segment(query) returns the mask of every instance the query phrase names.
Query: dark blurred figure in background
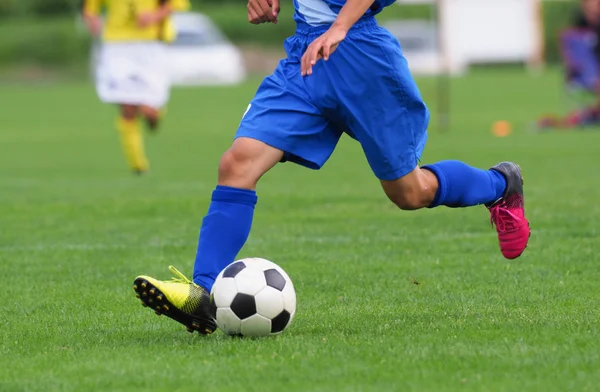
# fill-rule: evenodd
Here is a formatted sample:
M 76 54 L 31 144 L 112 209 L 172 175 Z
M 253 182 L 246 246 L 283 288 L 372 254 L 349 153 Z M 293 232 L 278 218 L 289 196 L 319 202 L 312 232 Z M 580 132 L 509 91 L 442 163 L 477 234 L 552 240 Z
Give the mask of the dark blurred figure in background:
M 581 0 L 581 4 L 574 17 L 570 27 L 563 31 L 559 37 L 562 58 L 565 68 L 565 73 L 567 88 L 572 95 L 582 92 L 593 98 L 593 102 L 574 110 L 563 117 L 555 116 L 546 116 L 539 120 L 538 128 L 543 130 L 552 129 L 568 129 L 592 125 L 600 123 L 600 0 Z

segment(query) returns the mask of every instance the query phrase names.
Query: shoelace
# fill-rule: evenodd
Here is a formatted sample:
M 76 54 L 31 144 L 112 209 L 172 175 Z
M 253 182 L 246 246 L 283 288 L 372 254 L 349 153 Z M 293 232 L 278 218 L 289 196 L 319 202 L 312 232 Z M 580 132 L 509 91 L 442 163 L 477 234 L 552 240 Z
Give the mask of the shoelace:
M 171 283 L 177 283 L 192 284 L 193 282 L 189 279 L 181 272 L 173 266 L 169 266 L 169 269 L 174 276 L 171 280 L 168 281 Z
M 521 219 L 514 214 L 508 209 L 504 203 L 503 204 L 496 206 L 491 209 L 491 215 L 490 222 L 492 226 L 497 225 L 496 226 L 500 232 L 504 233 L 516 230 L 517 226 L 511 223 L 514 221 L 518 221 Z M 506 214 L 503 216 L 502 211 Z

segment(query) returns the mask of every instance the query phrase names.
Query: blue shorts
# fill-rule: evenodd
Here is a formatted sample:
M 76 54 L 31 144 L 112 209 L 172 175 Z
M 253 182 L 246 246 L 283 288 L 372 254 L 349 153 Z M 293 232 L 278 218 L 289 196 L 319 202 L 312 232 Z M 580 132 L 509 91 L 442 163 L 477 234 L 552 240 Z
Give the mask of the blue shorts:
M 313 75 L 301 77 L 300 60 L 309 44 L 326 30 L 328 26 L 319 27 L 301 31 L 286 40 L 285 47 L 288 57 L 280 62 L 274 73 L 263 81 L 242 120 L 236 136 L 256 139 L 285 152 L 285 159 L 313 169 L 320 169 L 332 154 L 341 135 L 345 132 L 359 142 L 375 175 L 382 180 L 393 180 L 404 176 L 416 168 L 427 139 L 429 112 L 412 77 L 398 41 L 385 29 L 378 26 L 373 18 L 360 21 L 348 32 L 347 36 L 327 62 L 320 60 L 313 68 Z

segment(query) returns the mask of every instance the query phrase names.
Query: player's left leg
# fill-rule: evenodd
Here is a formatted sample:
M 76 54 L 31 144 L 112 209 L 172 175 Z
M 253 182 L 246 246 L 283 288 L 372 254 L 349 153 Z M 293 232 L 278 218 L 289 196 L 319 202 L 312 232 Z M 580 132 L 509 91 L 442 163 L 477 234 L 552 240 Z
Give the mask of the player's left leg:
M 335 67 L 337 72 L 331 72 L 331 79 L 337 82 L 335 87 L 336 101 L 341 104 L 344 120 L 361 145 L 372 169 L 381 182 L 388 197 L 402 209 L 411 210 L 442 205 L 450 207 L 468 207 L 482 204 L 489 208 L 492 220 L 496 225 L 503 255 L 508 258 L 517 258 L 524 250 L 530 236 L 529 226 L 524 214 L 522 179 L 519 167 L 511 163 L 502 163 L 489 170 L 478 169 L 459 161 L 444 161 L 418 168 L 418 164 L 427 139 L 429 112 L 421 97 L 396 39 L 386 30 L 371 25 L 364 29 L 352 32 L 325 65 L 321 65 L 323 71 L 328 72 L 328 67 Z M 339 80 L 339 74 L 343 74 L 343 80 Z M 365 101 L 364 96 L 371 97 Z
M 189 280 L 173 269 L 176 279 L 172 281 L 161 281 L 145 276 L 136 277 L 134 288 L 144 304 L 169 317 L 187 326 L 189 331 L 198 331 L 203 334 L 213 332 L 214 324 L 207 307 L 210 292 L 217 275 L 235 259 L 247 240 L 252 225 L 255 206 L 258 199 L 255 189 L 258 181 L 268 170 L 282 160 L 292 161 L 314 169 L 320 168 L 327 160 L 333 151 L 342 132 L 323 117 L 307 92 L 299 71 L 299 58 L 308 44 L 307 38 L 291 38 L 286 45 L 291 58 L 281 62 L 275 73 L 264 80 L 243 117 L 231 148 L 224 153 L 219 164 L 218 183 L 212 194 L 208 212 L 202 221 L 193 274 L 193 280 Z
M 399 207 L 406 210 L 444 206 L 455 208 L 484 205 L 489 209 L 492 221 L 496 227 L 502 253 L 507 259 L 513 259 L 521 255 L 526 247 L 530 236 L 529 224 L 524 214 L 523 180 L 520 169 L 516 164 L 509 162 L 500 163 L 489 170 L 478 169 L 459 161 L 442 161 L 434 164 L 416 168 L 408 174 L 398 179 L 381 181 L 385 194 Z
M 506 177 L 499 168 L 493 168 L 489 170 L 483 170 L 472 167 L 460 161 L 449 160 L 422 167 L 417 167 L 412 171 L 400 178 L 393 180 L 381 180 L 382 187 L 390 200 L 403 210 L 415 210 L 427 207 L 431 208 L 441 205 L 457 208 L 485 204 L 490 205 L 504 196 L 507 186 Z M 448 187 L 450 182 L 453 187 Z

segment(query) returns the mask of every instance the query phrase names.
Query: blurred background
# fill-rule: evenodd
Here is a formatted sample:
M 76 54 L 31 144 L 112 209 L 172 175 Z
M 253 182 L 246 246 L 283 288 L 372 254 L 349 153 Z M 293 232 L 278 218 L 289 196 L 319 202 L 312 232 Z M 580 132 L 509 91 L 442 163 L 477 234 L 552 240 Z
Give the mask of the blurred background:
M 78 27 L 76 22 L 80 4 L 80 0 L 0 0 L 0 75 L 5 80 L 32 79 L 57 75 L 75 77 L 85 76 L 92 42 L 84 30 Z M 294 32 L 294 25 L 291 17 L 292 5 L 283 3 L 279 25 L 274 28 L 262 26 L 258 27 L 246 23 L 245 0 L 193 0 L 193 11 L 206 15 L 217 27 L 221 33 L 242 50 L 250 73 L 262 73 L 271 71 L 273 51 L 278 57 L 282 40 Z M 562 1 L 542 1 L 540 13 L 543 35 L 543 60 L 550 65 L 558 62 L 559 56 L 556 38 L 559 31 L 571 22 L 573 13 L 579 2 L 566 0 Z M 401 6 L 387 8 L 378 18 L 383 22 L 410 20 L 431 21 L 443 16 L 434 14 L 436 6 L 424 2 L 412 0 Z M 482 1 L 474 3 L 487 3 L 487 7 L 504 8 L 509 14 L 504 13 L 491 21 L 499 20 L 505 27 L 497 34 L 502 34 L 522 28 L 523 23 L 538 24 L 538 20 L 521 21 L 523 17 L 530 18 L 534 16 L 517 13 L 510 18 L 510 12 L 517 12 L 523 9 L 522 5 L 530 2 L 518 1 Z M 481 27 L 484 19 L 476 17 L 470 22 Z M 423 25 L 409 25 L 415 32 L 422 32 Z M 444 2 L 453 8 L 459 8 L 454 0 Z M 451 26 L 453 34 L 461 34 L 461 30 Z M 448 19 L 455 20 L 462 16 L 446 15 Z M 466 2 L 463 8 L 472 8 L 472 2 Z
M 561 30 L 573 24 L 574 17 L 581 4 L 579 0 L 401 0 L 378 16 L 379 21 L 400 39 L 413 72 L 417 75 L 436 76 L 434 81 L 422 79 L 421 87 L 434 112 L 432 128 L 450 129 L 451 96 L 449 76 L 463 76 L 475 67 L 514 66 L 539 73 L 548 68 L 559 73 L 556 83 L 558 100 L 564 100 L 560 93 L 563 75 L 558 37 Z M 293 6 L 284 2 L 278 26 L 257 26 L 247 23 L 244 0 L 192 0 L 191 12 L 177 15 L 174 21 L 179 32 L 178 39 L 170 45 L 170 74 L 175 86 L 190 86 L 238 84 L 248 77 L 261 76 L 271 72 L 283 54 L 282 41 L 294 33 Z M 89 36 L 80 18 L 81 0 L 0 0 L 0 83 L 17 83 L 45 82 L 52 80 L 90 81 L 98 47 Z M 561 102 L 547 111 L 569 111 Z M 531 113 L 534 122 L 541 113 Z

